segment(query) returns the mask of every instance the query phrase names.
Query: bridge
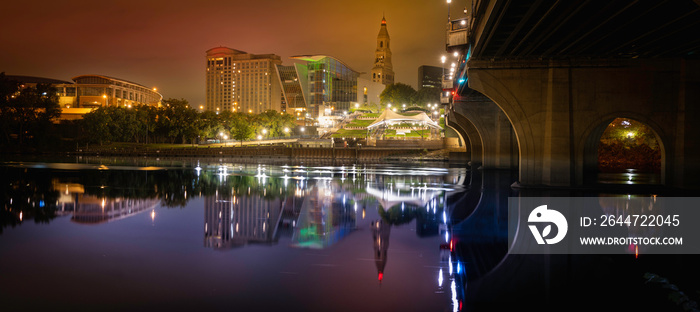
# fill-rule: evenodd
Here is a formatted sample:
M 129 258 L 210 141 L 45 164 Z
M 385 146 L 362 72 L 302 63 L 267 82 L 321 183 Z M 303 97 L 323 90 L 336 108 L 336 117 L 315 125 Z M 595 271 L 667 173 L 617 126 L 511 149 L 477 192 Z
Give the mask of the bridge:
M 661 183 L 671 187 L 698 188 L 700 172 L 700 46 L 700 0 L 637 1 L 614 1 L 473 0 L 464 17 L 453 16 L 447 23 L 446 49 L 455 64 L 454 74 L 443 81 L 443 102 L 446 106 L 447 124 L 461 134 L 471 156 L 471 167 L 485 169 L 518 168 L 520 186 L 575 187 L 593 184 L 598 163 L 597 150 L 603 130 L 616 118 L 628 118 L 644 123 L 654 131 L 661 150 Z

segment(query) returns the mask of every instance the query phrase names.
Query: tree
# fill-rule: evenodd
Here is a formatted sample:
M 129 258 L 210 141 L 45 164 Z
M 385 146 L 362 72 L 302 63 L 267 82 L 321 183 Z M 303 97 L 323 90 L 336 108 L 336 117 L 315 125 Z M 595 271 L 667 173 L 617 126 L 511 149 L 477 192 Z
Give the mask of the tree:
M 4 131 L 5 143 L 9 144 L 12 135 L 16 134 L 20 145 L 25 143 L 26 138 L 35 138 L 50 134 L 53 125 L 52 120 L 58 118 L 61 112 L 58 102 L 57 90 L 49 84 L 37 84 L 36 87 L 29 87 L 21 88 L 18 82 L 8 80 L 3 73 L 0 76 L 0 124 L 0 131 Z
M 383 106 L 390 103 L 398 105 L 405 104 L 411 104 L 415 102 L 416 91 L 409 85 L 401 83 L 395 83 L 385 87 L 385 88 L 380 95 L 380 102 Z
M 415 104 L 423 106 L 429 103 L 440 103 L 440 94 L 441 90 L 437 88 L 431 87 L 424 87 L 417 91 Z
M 84 115 L 81 121 L 83 132 L 86 136 L 83 138 L 88 142 L 97 142 L 101 145 L 112 141 L 113 139 L 112 134 L 108 125 L 112 123 L 111 115 L 109 113 L 105 108 L 101 107 Z
M 255 127 L 247 117 L 244 113 L 234 113 L 231 123 L 232 126 L 230 132 L 233 138 L 241 142 L 241 147 L 243 141 L 252 138 L 255 130 Z

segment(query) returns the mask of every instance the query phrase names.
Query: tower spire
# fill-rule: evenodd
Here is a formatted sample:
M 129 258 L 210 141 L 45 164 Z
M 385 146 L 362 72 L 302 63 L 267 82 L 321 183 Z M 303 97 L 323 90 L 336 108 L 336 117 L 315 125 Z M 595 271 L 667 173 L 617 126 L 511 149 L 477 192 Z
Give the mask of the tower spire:
M 383 14 L 380 29 L 377 38 L 377 47 L 375 51 L 375 57 L 374 66 L 372 69 L 372 82 L 379 82 L 385 85 L 393 84 L 394 80 L 394 74 L 391 61 L 390 38 L 388 32 L 384 12 Z

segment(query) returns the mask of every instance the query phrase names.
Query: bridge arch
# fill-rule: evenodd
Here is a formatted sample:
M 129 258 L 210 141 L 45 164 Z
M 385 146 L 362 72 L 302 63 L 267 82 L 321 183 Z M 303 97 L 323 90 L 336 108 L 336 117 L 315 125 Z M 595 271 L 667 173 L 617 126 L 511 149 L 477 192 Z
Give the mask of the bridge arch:
M 536 164 L 536 159 L 528 155 L 533 155 L 538 152 L 535 147 L 533 131 L 530 121 L 518 100 L 508 87 L 497 78 L 487 71 L 469 71 L 469 87 L 481 93 L 490 99 L 502 112 L 508 120 L 513 129 L 518 151 L 518 162 L 519 182 L 522 184 L 531 184 L 535 178 L 540 176 L 537 171 L 541 169 L 541 165 Z
M 450 111 L 450 115 L 456 122 L 459 126 L 456 127 L 461 134 L 468 139 L 469 145 L 470 161 L 472 169 L 476 169 L 483 163 L 483 140 L 478 128 L 467 118 L 460 114 L 454 111 Z
M 600 143 L 604 132 L 612 122 L 618 118 L 622 118 L 632 120 L 640 123 L 647 127 L 652 131 L 659 148 L 661 157 L 659 182 L 664 185 L 668 184 L 667 178 L 668 162 L 673 157 L 669 157 L 669 146 L 670 138 L 667 136 L 662 127 L 647 115 L 627 111 L 625 112 L 611 113 L 604 116 L 599 120 L 593 121 L 582 135 L 578 148 L 581 157 L 576 157 L 581 160 L 577 165 L 577 177 L 579 177 L 577 184 L 581 185 L 597 183 L 596 174 L 598 171 L 599 160 L 598 156 Z

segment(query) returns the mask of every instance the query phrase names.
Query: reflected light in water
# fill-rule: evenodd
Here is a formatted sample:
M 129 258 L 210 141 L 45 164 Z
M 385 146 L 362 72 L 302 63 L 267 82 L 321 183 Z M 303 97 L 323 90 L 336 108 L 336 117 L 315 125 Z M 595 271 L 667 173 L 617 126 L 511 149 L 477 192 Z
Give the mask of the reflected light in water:
M 151 214 L 151 218 L 153 222 L 155 218 L 155 210 L 152 210 Z
M 443 281 L 443 270 L 444 269 L 440 268 L 438 278 L 438 286 L 441 287 L 442 287 Z
M 19 221 L 22 221 L 23 217 L 23 212 L 20 211 L 19 216 Z
M 453 274 L 453 267 L 451 259 L 451 255 L 449 258 L 448 265 L 449 263 L 449 273 L 451 277 Z
M 453 311 L 458 311 L 459 305 L 457 298 L 456 289 L 456 284 L 455 280 L 452 280 L 451 284 L 451 288 L 453 307 Z

